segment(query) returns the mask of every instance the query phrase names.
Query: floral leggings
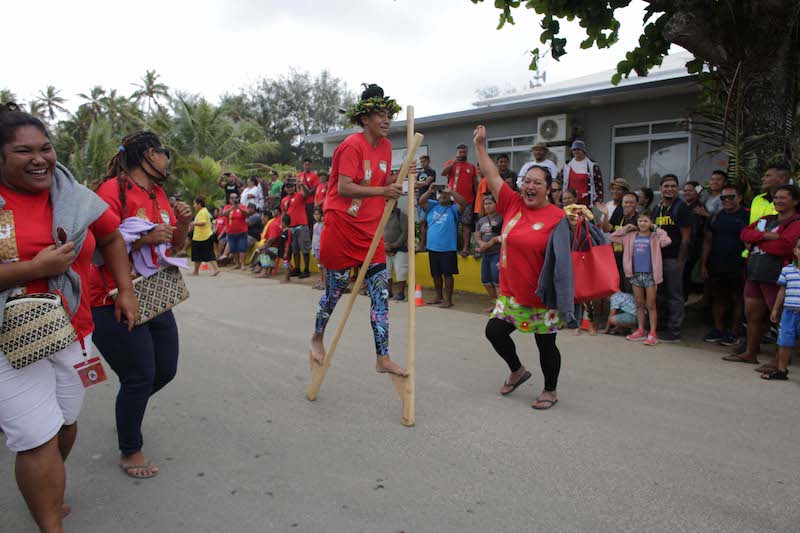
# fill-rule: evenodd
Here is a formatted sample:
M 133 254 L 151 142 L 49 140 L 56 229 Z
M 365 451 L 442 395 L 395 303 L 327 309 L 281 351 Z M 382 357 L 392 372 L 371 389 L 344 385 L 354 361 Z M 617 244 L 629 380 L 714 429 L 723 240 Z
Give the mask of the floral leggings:
M 389 323 L 388 318 L 388 277 L 385 263 L 376 264 L 370 264 L 365 280 L 371 301 L 371 311 L 370 316 L 377 356 L 388 356 Z M 315 331 L 320 334 L 324 333 L 329 320 L 337 303 L 346 289 L 350 279 L 350 269 L 342 270 L 333 270 L 325 269 L 326 289 L 320 301 L 315 324 Z

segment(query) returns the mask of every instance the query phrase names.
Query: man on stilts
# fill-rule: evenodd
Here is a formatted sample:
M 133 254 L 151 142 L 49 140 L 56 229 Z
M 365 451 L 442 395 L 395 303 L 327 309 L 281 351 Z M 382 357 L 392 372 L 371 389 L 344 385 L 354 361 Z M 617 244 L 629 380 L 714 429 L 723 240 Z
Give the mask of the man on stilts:
M 402 193 L 402 185 L 390 181 L 392 149 L 388 136 L 391 119 L 401 109 L 394 100 L 384 96 L 384 92 L 378 85 L 367 85 L 359 100 L 346 114 L 353 124 L 363 127 L 363 131 L 349 136 L 335 151 L 325 206 L 325 223 L 320 240 L 320 261 L 325 268 L 327 287 L 320 301 L 311 342 L 311 358 L 321 366 L 324 362 L 326 353 L 323 340 L 326 327 L 337 303 L 348 286 L 351 268 L 360 266 L 367 255 L 388 199 L 398 199 Z M 409 373 L 389 359 L 388 281 L 385 259 L 384 243 L 380 242 L 366 274 L 365 280 L 371 301 L 370 317 L 377 357 L 376 368 L 378 372 L 405 376 Z

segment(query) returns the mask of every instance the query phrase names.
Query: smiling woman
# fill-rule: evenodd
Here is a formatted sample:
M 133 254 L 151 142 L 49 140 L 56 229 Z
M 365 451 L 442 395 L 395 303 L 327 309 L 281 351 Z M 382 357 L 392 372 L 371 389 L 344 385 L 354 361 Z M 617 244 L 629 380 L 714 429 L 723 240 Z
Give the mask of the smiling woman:
M 323 339 L 326 326 L 337 303 L 349 283 L 351 268 L 360 266 L 365 258 L 380 221 L 387 199 L 398 199 L 403 190 L 390 178 L 392 151 L 391 144 L 387 138 L 391 119 L 401 109 L 394 100 L 384 96 L 383 89 L 373 84 L 365 87 L 360 100 L 346 114 L 353 124 L 362 126 L 363 131 L 349 136 L 334 152 L 333 160 L 325 207 L 325 222 L 320 239 L 320 260 L 326 271 L 326 290 L 320 302 L 311 343 L 311 357 L 321 365 L 326 357 Z M 388 286 L 384 243 L 380 242 L 367 274 L 366 282 L 372 305 L 371 318 L 377 358 L 376 370 L 380 373 L 389 373 L 405 376 L 409 374 L 389 359 Z
M 516 330 L 525 333 L 533 333 L 540 353 L 540 362 L 545 380 L 544 389 L 531 405 L 535 409 L 548 409 L 557 403 L 556 387 L 561 365 L 561 356 L 555 342 L 557 333 L 562 325 L 562 317 L 557 309 L 548 309 L 536 292 L 545 261 L 546 250 L 552 233 L 565 216 L 565 212 L 549 202 L 552 178 L 548 168 L 532 165 L 523 177 L 519 194 L 515 193 L 501 177 L 485 146 L 486 128 L 478 125 L 474 133 L 474 142 L 481 167 L 492 194 L 497 200 L 497 211 L 504 219 L 500 255 L 500 294 L 486 328 L 486 336 L 497 352 L 507 363 L 511 372 L 500 391 L 503 396 L 509 394 L 532 376 L 518 359 L 515 344 L 509 335 Z
M 89 270 L 94 248 L 99 248 L 121 290 L 115 306 L 116 319 L 123 314 L 132 325 L 138 312 L 130 279 L 124 241 L 117 229 L 120 221 L 99 198 L 76 181 L 65 167 L 59 165 L 45 126 L 37 119 L 21 111 L 13 103 L 0 106 L 0 243 L 0 320 L 10 299 L 25 294 L 31 299 L 38 293 L 60 292 L 78 339 L 64 349 L 21 368 L 14 368 L 5 356 L 0 355 L 0 427 L 6 435 L 8 448 L 16 453 L 16 476 L 19 488 L 41 531 L 60 531 L 62 519 L 70 510 L 64 503 L 65 477 L 64 462 L 77 436 L 76 420 L 83 402 L 83 384 L 74 366 L 85 359 L 94 327 L 89 304 Z

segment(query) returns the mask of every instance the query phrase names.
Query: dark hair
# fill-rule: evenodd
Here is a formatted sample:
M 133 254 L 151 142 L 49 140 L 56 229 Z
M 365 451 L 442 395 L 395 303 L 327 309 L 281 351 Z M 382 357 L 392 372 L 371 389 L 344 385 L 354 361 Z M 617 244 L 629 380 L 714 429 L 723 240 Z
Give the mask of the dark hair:
M 307 163 L 305 162 L 312 163 L 312 160 L 309 158 L 304 158 L 302 162 L 303 163 Z
M 247 208 L 250 209 L 257 210 L 257 205 L 254 203 L 251 202 L 247 204 Z
M 719 169 L 712 171 L 712 176 L 714 175 L 718 175 L 722 177 L 727 181 L 729 178 L 728 173 L 723 170 Z
M 251 182 L 256 185 L 259 185 L 258 176 L 252 176 L 248 178 L 248 182 Z
M 497 203 L 492 193 L 488 192 L 486 193 L 484 193 L 483 196 L 482 201 L 490 200 L 491 201 L 495 203 Z
M 673 181 L 678 185 L 679 185 L 679 181 L 677 176 L 674 174 L 666 174 L 662 176 L 660 180 L 659 185 L 663 185 L 665 182 L 669 181 Z
M 685 182 L 684 186 L 687 185 L 689 185 L 695 188 L 701 185 L 698 182 L 694 180 L 690 180 Z
M 419 159 L 422 160 L 422 159 L 426 159 L 426 160 L 430 161 L 430 157 L 427 155 L 421 155 Z
M 320 212 L 321 214 L 323 213 L 323 209 L 322 209 L 321 205 L 314 206 L 313 213 Z
M 721 190 L 723 191 L 727 189 L 734 189 L 737 195 L 741 197 L 744 194 L 741 188 L 732 183 L 726 183 L 722 188 Z
M 498 155 L 496 159 L 498 161 L 501 159 L 509 159 L 510 161 L 509 155 L 505 153 L 502 153 Z
M 534 169 L 538 169 L 544 172 L 545 176 L 546 185 L 547 189 L 550 189 L 553 181 L 553 177 L 550 171 L 547 167 L 534 164 L 530 167 L 526 173 Z M 577 198 L 577 193 L 576 196 Z
M 360 96 L 361 101 L 367 100 L 371 98 L 384 98 L 385 94 L 383 89 L 376 84 L 371 84 L 361 83 L 364 88 Z M 363 123 L 360 118 L 366 115 L 360 115 L 357 120 L 363 127 Z
M 638 196 L 635 192 L 629 191 L 625 193 L 624 193 L 622 198 L 624 199 L 625 196 L 631 195 L 635 198 L 638 204 Z
M 202 206 L 202 207 L 206 207 L 206 201 L 205 197 L 201 196 L 197 196 L 194 200 L 194 202 Z
M 641 186 L 640 191 L 644 193 L 644 195 L 647 199 L 647 203 L 645 207 L 649 209 L 651 206 L 654 200 L 654 193 L 652 189 L 648 187 L 642 187 Z
M 576 199 L 578 198 L 578 194 L 575 188 L 569 188 L 563 191 L 562 192 L 562 196 L 564 192 L 568 193 L 575 197 Z
M 800 188 L 792 184 L 785 184 L 778 187 L 777 191 L 784 190 L 789 192 L 795 202 L 800 202 Z
M 162 143 L 154 133 L 146 131 L 139 131 L 124 137 L 121 142 L 117 153 L 111 158 L 105 175 L 93 185 L 95 189 L 108 180 L 116 178 L 119 184 L 119 197 L 121 204 L 123 217 L 126 209 L 126 192 L 133 187 L 127 175 L 131 168 L 140 167 L 145 157 L 145 153 L 150 149 L 162 147 Z
M 42 121 L 32 115 L 23 111 L 14 103 L 9 102 L 0 106 L 0 149 L 10 142 L 17 129 L 28 126 L 34 127 L 47 137 L 49 138 L 49 134 L 45 126 Z
M 326 171 L 319 171 L 318 174 L 319 177 L 324 176 L 329 177 L 329 173 Z
M 273 218 L 274 215 L 272 210 L 268 208 L 265 208 L 262 212 L 262 216 L 264 216 L 270 219 Z
M 645 217 L 652 221 L 653 219 L 652 215 L 650 211 L 645 210 L 638 214 L 637 219 L 637 221 L 639 217 Z
M 287 214 L 284 214 L 281 219 L 281 223 L 286 225 L 289 226 L 291 225 L 291 216 Z
M 791 165 L 785 161 L 780 160 L 771 163 L 767 165 L 767 170 L 772 169 L 780 171 L 786 173 L 791 173 L 792 171 Z

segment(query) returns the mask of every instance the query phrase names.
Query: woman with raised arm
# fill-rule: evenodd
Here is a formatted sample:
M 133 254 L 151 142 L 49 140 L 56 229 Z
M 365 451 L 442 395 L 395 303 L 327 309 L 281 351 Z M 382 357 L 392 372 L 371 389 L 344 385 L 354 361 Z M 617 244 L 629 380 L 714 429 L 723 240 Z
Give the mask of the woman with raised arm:
M 497 200 L 497 212 L 503 217 L 502 240 L 500 255 L 500 294 L 486 328 L 486 336 L 497 352 L 508 363 L 511 373 L 500 390 L 501 395 L 508 395 L 532 376 L 521 363 L 511 336 L 515 330 L 525 333 L 534 333 L 544 379 L 544 388 L 532 404 L 533 409 L 547 410 L 558 402 L 556 390 L 562 357 L 556 345 L 556 335 L 563 323 L 558 309 L 548 309 L 536 293 L 551 233 L 566 215 L 563 211 L 548 201 L 553 178 L 547 168 L 533 165 L 522 178 L 522 184 L 519 193 L 515 193 L 503 180 L 485 147 L 486 127 L 478 126 L 474 133 L 474 142 L 480 165 L 492 194 Z
M 350 135 L 334 152 L 331 173 L 325 205 L 325 222 L 320 239 L 320 261 L 325 269 L 326 287 L 318 308 L 314 333 L 311 339 L 311 356 L 318 364 L 323 364 L 326 354 L 323 342 L 325 329 L 338 301 L 348 286 L 351 268 L 361 266 L 367 254 L 383 213 L 387 199 L 398 199 L 403 188 L 389 179 L 392 166 L 392 146 L 387 138 L 391 119 L 400 109 L 395 100 L 385 97 L 383 89 L 374 84 L 365 87 L 360 99 L 346 114 L 353 124 L 362 127 L 362 132 Z M 366 275 L 366 284 L 371 301 L 371 321 L 377 358 L 376 368 L 378 372 L 407 376 L 408 372 L 393 362 L 389 357 L 388 286 L 384 244 L 381 238 Z

